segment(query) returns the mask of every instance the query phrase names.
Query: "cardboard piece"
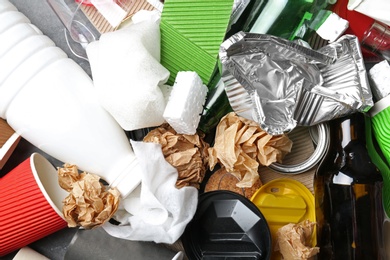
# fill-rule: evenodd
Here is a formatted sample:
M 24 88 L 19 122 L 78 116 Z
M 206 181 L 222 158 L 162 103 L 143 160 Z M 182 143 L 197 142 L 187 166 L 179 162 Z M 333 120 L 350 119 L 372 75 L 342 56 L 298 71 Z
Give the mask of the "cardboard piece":
M 18 144 L 21 138 L 21 136 L 14 131 L 7 123 L 4 119 L 0 119 L 0 169 L 2 169 L 5 164 Z
M 102 34 L 108 32 L 116 31 L 117 27 L 113 27 L 94 6 L 91 6 L 81 5 L 80 8 L 85 15 L 99 32 Z M 150 11 L 155 9 L 152 5 L 145 0 L 138 0 L 136 1 L 127 1 L 127 6 L 126 6 L 128 10 L 126 18 L 124 20 L 128 19 L 134 14 L 140 10 L 146 10 Z

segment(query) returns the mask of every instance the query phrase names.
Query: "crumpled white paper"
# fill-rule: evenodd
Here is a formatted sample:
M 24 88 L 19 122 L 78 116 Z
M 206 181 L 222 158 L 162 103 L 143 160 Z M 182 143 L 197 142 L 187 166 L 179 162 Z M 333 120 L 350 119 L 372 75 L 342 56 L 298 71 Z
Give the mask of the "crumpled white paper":
M 99 40 L 88 44 L 87 49 L 87 53 L 91 68 L 94 85 L 98 94 L 99 100 L 103 107 L 110 113 L 123 129 L 129 131 L 161 125 L 165 121 L 163 115 L 166 105 L 166 99 L 164 95 L 165 89 L 165 84 L 170 74 L 168 70 L 160 64 L 160 31 L 158 18 L 154 12 L 147 13 L 143 12 L 134 18 L 132 23 L 121 29 L 103 34 Z
M 140 186 L 120 203 L 119 208 L 113 217 L 122 224 L 118 226 L 107 222 L 103 226 L 107 233 L 115 237 L 129 240 L 148 241 L 153 241 L 157 243 L 166 243 L 171 244 L 177 241 L 183 233 L 186 226 L 192 219 L 196 211 L 198 199 L 198 189 L 189 186 L 177 189 L 175 185 L 178 175 L 177 170 L 166 161 L 162 153 L 161 144 L 131 141 L 135 154 L 143 171 L 143 174 Z

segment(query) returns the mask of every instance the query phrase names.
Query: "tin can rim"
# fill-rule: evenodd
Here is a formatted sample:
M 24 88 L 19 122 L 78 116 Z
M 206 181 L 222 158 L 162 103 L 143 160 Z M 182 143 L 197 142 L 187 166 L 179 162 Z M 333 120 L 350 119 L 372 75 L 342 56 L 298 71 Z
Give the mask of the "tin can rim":
M 324 122 L 310 127 L 310 135 L 316 145 L 316 148 L 311 156 L 305 160 L 299 163 L 291 165 L 285 165 L 278 163 L 272 163 L 269 168 L 280 173 L 285 174 L 293 175 L 302 173 L 308 171 L 320 162 L 328 149 L 330 142 L 330 130 L 328 122 Z M 318 133 L 313 133 L 314 129 L 314 126 Z

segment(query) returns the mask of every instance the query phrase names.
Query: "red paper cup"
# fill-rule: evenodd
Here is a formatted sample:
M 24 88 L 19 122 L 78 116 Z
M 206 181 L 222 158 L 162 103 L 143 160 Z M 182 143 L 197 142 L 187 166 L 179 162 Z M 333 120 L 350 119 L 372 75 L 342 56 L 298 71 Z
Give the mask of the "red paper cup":
M 37 153 L 33 153 L 30 157 L 17 166 L 2 178 L 0 180 L 0 256 L 3 256 L 13 251 L 21 248 L 35 241 L 66 227 L 67 223 L 64 219 L 61 211 L 62 205 L 62 200 L 69 194 L 59 186 L 58 181 L 57 171 L 53 165 L 44 157 Z

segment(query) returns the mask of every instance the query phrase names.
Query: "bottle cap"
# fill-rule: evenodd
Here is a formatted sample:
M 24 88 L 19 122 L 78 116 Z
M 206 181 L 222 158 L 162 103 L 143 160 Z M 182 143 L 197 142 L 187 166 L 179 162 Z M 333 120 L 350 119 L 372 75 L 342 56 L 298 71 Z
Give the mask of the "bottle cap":
M 142 175 L 142 171 L 139 164 L 137 159 L 134 154 L 134 156 L 125 158 L 129 160 L 123 160 L 122 162 L 126 166 L 120 170 L 120 167 L 116 167 L 104 178 L 106 176 L 102 176 L 110 185 L 110 187 L 116 187 L 120 193 L 122 198 L 126 198 L 141 182 Z M 119 166 L 123 166 L 123 164 L 119 164 Z
M 314 196 L 307 187 L 297 180 L 284 178 L 286 179 L 276 179 L 265 184 L 257 190 L 257 192 L 252 196 L 251 200 L 260 210 L 263 214 L 269 225 L 273 242 L 276 240 L 278 229 L 285 225 L 292 223 L 296 224 L 308 219 L 312 222 L 316 222 L 315 206 L 314 201 Z M 311 238 L 312 246 L 316 246 L 316 231 L 314 231 Z
M 381 112 L 390 106 L 390 95 L 389 95 L 374 104 L 374 105 L 369 111 L 371 117 L 374 117 Z

